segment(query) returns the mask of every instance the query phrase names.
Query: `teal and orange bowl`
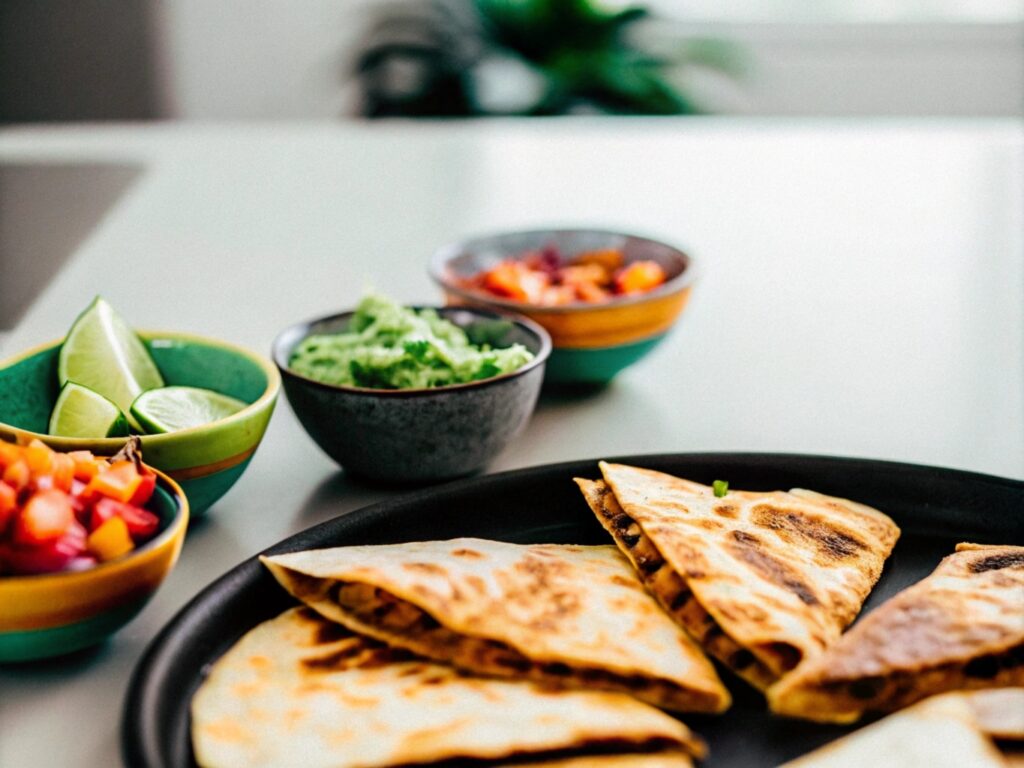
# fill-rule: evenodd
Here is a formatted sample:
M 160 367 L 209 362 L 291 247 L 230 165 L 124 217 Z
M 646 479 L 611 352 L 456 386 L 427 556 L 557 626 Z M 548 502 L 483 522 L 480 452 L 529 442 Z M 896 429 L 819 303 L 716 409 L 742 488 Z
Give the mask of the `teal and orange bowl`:
M 143 461 L 179 482 L 187 497 L 193 516 L 200 516 L 238 480 L 253 456 L 269 423 L 281 387 L 277 369 L 265 358 L 225 342 L 184 333 L 139 332 L 168 385 L 181 385 L 206 388 L 237 398 L 248 404 L 244 409 L 228 417 L 201 426 L 164 434 L 141 436 Z M 0 440 L 25 443 L 36 437 L 58 451 L 90 450 L 97 455 L 113 455 L 125 442 L 124 438 L 68 438 L 46 435 L 49 416 L 58 395 L 57 359 L 61 341 L 57 340 L 0 363 Z
M 156 488 L 147 508 L 161 518 L 160 532 L 152 539 L 124 556 L 83 570 L 21 576 L 0 576 L 0 663 L 22 662 L 62 655 L 98 644 L 133 618 L 150 599 L 174 565 L 181 550 L 189 519 L 189 504 L 180 486 L 165 474 L 155 470 L 158 478 Z
M 665 338 L 687 304 L 695 275 L 694 259 L 681 250 L 654 239 L 609 231 L 586 229 L 551 229 L 512 232 L 469 239 L 444 246 L 433 255 L 429 265 L 429 275 L 444 290 L 447 304 L 479 306 L 521 313 L 542 326 L 552 338 L 553 348 L 545 373 L 545 383 L 580 385 L 602 384 L 645 356 Z M 616 249 L 622 251 L 626 263 L 643 260 L 655 260 L 665 271 L 668 279 L 650 292 L 616 298 L 600 303 L 579 302 L 555 307 L 545 307 L 499 298 L 464 287 L 466 279 L 493 267 L 500 261 L 553 245 L 567 260 L 586 251 Z

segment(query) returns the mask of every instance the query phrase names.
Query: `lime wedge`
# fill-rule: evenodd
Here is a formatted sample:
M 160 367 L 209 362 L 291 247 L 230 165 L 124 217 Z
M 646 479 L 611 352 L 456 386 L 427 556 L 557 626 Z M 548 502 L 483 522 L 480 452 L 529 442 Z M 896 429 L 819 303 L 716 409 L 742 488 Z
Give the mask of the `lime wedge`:
M 49 426 L 49 434 L 57 436 L 91 438 L 126 436 L 129 432 L 128 424 L 123 413 L 113 402 L 91 390 L 74 382 L 69 381 L 62 388 L 50 417 Z
M 203 425 L 231 415 L 246 407 L 246 403 L 210 390 L 184 386 L 170 386 L 143 392 L 132 404 L 131 413 L 148 433 L 165 433 Z
M 133 403 L 143 391 L 164 386 L 164 382 L 148 351 L 136 334 L 105 300 L 98 296 L 73 324 L 60 350 L 58 361 L 58 374 L 61 385 L 73 381 L 96 392 L 111 401 L 126 414 Z

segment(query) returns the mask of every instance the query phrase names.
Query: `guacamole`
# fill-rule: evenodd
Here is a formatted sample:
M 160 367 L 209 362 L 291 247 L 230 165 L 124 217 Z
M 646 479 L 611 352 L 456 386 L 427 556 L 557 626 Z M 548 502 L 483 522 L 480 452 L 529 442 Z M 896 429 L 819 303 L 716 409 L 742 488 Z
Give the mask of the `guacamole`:
M 519 343 L 503 348 L 493 348 L 488 344 L 473 344 L 463 329 L 442 318 L 432 309 L 415 310 L 403 307 L 384 297 L 371 294 L 360 301 L 347 333 L 312 335 L 303 340 L 294 351 L 289 362 L 290 369 L 305 377 L 333 385 L 385 389 L 431 388 L 479 380 L 515 371 L 533 359 L 533 354 Z

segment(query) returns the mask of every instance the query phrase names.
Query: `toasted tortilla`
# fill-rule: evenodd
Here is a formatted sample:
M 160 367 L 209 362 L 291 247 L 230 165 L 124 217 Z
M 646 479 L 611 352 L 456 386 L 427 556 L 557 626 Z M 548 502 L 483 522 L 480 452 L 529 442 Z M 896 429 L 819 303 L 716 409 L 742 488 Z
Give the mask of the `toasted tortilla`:
M 654 751 L 643 758 L 664 757 L 666 766 L 688 766 L 689 755 L 705 755 L 704 744 L 677 720 L 622 693 L 553 690 L 528 682 L 471 677 L 353 633 L 304 607 L 290 610 L 250 631 L 217 662 L 192 700 L 192 740 L 198 763 L 205 768 L 274 766 L 280 768 L 368 768 L 426 763 L 455 758 L 473 758 L 511 765 L 532 758 L 577 756 L 591 752 L 614 755 Z
M 796 760 L 787 763 L 781 768 L 861 768 L 874 765 L 883 765 L 889 768 L 1005 768 L 1006 762 L 991 740 L 978 728 L 971 708 L 963 698 L 941 696 L 924 701 L 854 732 Z
M 502 768 L 514 768 L 518 766 L 529 766 L 529 768 L 692 768 L 694 764 L 690 756 L 683 753 L 664 752 L 652 754 L 624 755 L 587 755 L 568 758 L 525 763 L 511 763 L 503 765 Z
M 945 695 L 963 697 L 971 709 L 980 730 L 993 738 L 1006 741 L 1024 742 L 1024 688 L 1019 687 L 978 690 Z
M 354 630 L 421 655 L 477 673 L 530 679 L 562 686 L 623 691 L 663 708 L 683 712 L 722 712 L 730 705 L 730 696 L 700 648 L 664 614 L 639 581 L 629 564 L 613 546 L 521 545 L 475 539 L 340 548 L 302 552 L 264 558 L 264 562 L 285 589 L 323 615 Z
M 850 722 L 869 711 L 892 711 L 939 692 L 1024 685 L 1024 547 L 959 544 L 955 553 L 946 557 L 932 574 L 893 597 L 869 614 L 823 654 L 809 660 L 769 690 L 768 699 L 773 712 L 820 721 Z
M 898 538 L 900 529 L 886 515 L 865 505 L 800 489 L 763 493 L 730 490 L 723 498 L 714 497 L 713 488 L 655 471 L 601 462 L 604 482 L 576 479 L 589 505 L 664 609 L 714 657 L 761 691 L 806 658 L 821 653 L 857 615 Z

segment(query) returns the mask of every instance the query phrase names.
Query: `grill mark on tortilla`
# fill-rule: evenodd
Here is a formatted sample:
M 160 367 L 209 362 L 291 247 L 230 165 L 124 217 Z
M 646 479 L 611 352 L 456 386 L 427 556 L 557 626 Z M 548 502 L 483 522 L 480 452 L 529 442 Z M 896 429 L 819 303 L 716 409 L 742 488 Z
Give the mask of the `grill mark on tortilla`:
M 460 548 L 452 551 L 452 556 L 463 557 L 473 559 L 483 559 L 485 556 L 478 551 L 466 548 Z
M 330 644 L 353 636 L 353 633 L 342 625 L 332 622 L 318 622 L 314 642 L 319 645 Z
M 431 563 L 410 562 L 401 564 L 402 568 L 409 571 L 426 573 L 444 576 L 447 570 L 437 564 Z
M 791 543 L 794 538 L 813 543 L 821 555 L 827 560 L 841 560 L 853 557 L 868 549 L 867 545 L 856 537 L 826 521 L 793 510 L 783 509 L 770 505 L 757 505 L 751 511 L 751 521 L 756 525 L 773 531 L 785 541 Z
M 762 542 L 758 537 L 740 530 L 734 530 L 731 534 L 733 541 L 728 544 L 729 548 L 736 557 L 747 564 L 760 575 L 795 594 L 805 605 L 814 606 L 821 604 L 812 589 L 787 565 L 762 549 Z
M 1000 570 L 1020 565 L 1024 565 L 1024 553 L 1002 553 L 1004 554 L 991 555 L 972 562 L 968 566 L 968 570 L 973 573 L 981 573 L 994 570 Z
M 594 484 L 597 493 L 594 497 L 581 485 L 586 500 L 612 537 L 637 569 L 644 585 L 668 614 L 710 654 L 760 690 L 764 690 L 777 677 L 751 653 L 751 662 L 746 664 L 745 650 L 732 639 L 694 597 L 682 576 L 664 561 L 652 541 L 626 512 L 622 511 L 610 488 L 601 481 L 587 481 Z M 657 561 L 657 568 L 646 570 L 640 564 L 642 555 L 637 549 L 656 552 L 655 558 L 644 558 L 648 565 Z M 685 575 L 689 578 L 702 578 L 704 573 L 692 567 Z M 737 659 L 745 664 L 740 668 L 731 663 Z M 663 585 L 666 580 L 670 581 L 670 587 Z
M 713 512 L 718 515 L 726 518 L 735 519 L 738 515 L 738 508 L 732 504 L 718 504 L 713 507 Z

